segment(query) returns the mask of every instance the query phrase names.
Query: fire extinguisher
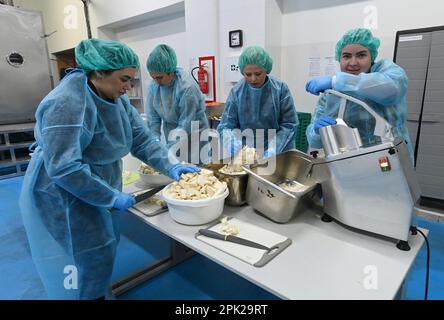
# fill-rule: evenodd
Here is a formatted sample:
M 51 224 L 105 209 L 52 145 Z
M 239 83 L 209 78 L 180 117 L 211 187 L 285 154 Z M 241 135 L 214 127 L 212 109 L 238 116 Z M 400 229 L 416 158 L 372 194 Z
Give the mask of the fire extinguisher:
M 191 72 L 192 75 L 194 79 L 197 83 L 200 89 L 203 94 L 208 94 L 209 92 L 209 81 L 208 72 L 203 68 L 205 67 L 195 67 Z M 197 70 L 195 69 L 199 69 L 197 73 L 198 77 L 197 78 L 197 81 L 195 77 L 194 76 L 194 70 Z

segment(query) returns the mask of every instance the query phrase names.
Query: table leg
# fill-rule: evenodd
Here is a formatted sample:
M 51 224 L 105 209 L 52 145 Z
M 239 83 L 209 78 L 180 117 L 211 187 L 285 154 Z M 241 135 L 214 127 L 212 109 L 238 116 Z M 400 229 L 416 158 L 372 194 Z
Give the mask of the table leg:
M 194 255 L 194 251 L 177 241 L 172 239 L 170 256 L 161 259 L 148 266 L 136 271 L 121 279 L 114 282 L 111 286 L 111 291 L 114 296 L 119 296 L 140 284 L 175 266 L 176 265 Z

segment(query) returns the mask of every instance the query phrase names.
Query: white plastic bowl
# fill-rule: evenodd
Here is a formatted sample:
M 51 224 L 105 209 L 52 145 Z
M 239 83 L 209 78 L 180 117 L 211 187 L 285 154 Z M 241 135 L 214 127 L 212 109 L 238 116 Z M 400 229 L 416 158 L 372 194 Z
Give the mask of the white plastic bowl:
M 142 183 L 147 187 L 155 187 L 163 185 L 167 185 L 174 181 L 170 178 L 169 177 L 162 174 L 156 174 L 158 175 L 150 174 L 144 174 L 140 172 L 139 172 L 141 179 Z
M 225 191 L 214 197 L 208 199 L 196 200 L 180 200 L 169 197 L 165 192 L 172 186 L 170 185 L 162 190 L 162 197 L 167 203 L 170 215 L 176 222 L 187 225 L 200 225 L 208 223 L 217 219 L 222 214 L 224 207 L 224 200 L 229 194 L 228 188 L 225 188 Z

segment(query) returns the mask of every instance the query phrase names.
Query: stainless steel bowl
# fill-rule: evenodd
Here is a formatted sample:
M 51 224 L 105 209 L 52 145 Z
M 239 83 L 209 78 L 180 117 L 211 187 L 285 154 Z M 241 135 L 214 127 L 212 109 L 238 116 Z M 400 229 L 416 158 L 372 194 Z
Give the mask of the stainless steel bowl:
M 274 221 L 280 223 L 285 223 L 289 221 L 304 209 L 311 201 L 311 199 L 314 195 L 317 182 L 311 177 L 312 159 L 306 154 L 296 150 L 291 150 L 276 156 L 276 169 L 272 175 L 258 175 L 261 164 L 257 164 L 249 166 L 244 166 L 244 170 L 249 174 L 246 196 L 246 200 L 251 206 L 265 216 Z M 294 192 L 290 192 L 279 186 L 283 182 L 293 182 L 301 187 L 300 191 Z
M 225 164 L 211 164 L 203 165 L 202 167 L 213 171 L 215 176 L 222 182 L 226 182 L 229 192 L 229 196 L 225 199 L 225 203 L 231 206 L 240 206 L 246 204 L 246 193 L 248 181 L 248 173 L 241 173 L 233 174 L 223 173 L 219 171 Z

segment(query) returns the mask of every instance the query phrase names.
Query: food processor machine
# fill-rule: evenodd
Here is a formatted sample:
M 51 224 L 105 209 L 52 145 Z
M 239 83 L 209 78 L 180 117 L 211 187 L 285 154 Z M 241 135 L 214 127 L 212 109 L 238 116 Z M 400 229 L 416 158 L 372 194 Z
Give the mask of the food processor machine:
M 399 240 L 397 247 L 402 250 L 409 250 L 408 239 L 414 207 L 420 196 L 420 190 L 405 141 L 401 138 L 394 138 L 391 125 L 364 102 L 334 90 L 327 90 L 326 92 L 340 97 L 341 101 L 336 125 L 324 127 L 319 130 L 322 143 L 325 154 L 324 158 L 317 158 L 313 165 L 312 176 L 322 187 L 323 221 L 329 222 L 334 219 L 344 225 L 357 229 Z M 358 129 L 349 127 L 344 121 L 347 101 L 353 102 L 364 108 L 376 121 L 374 136 L 380 137 L 380 142 L 366 147 L 362 144 Z

